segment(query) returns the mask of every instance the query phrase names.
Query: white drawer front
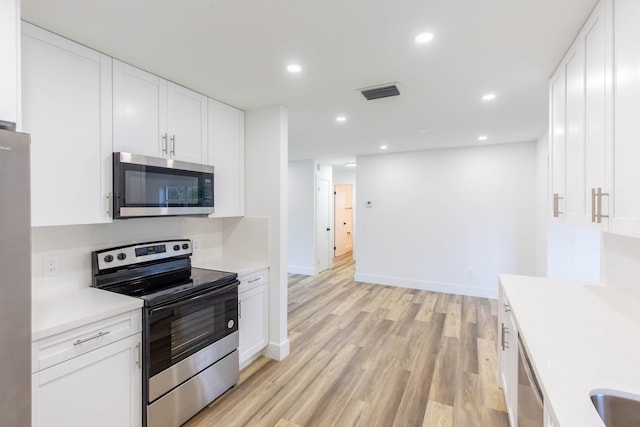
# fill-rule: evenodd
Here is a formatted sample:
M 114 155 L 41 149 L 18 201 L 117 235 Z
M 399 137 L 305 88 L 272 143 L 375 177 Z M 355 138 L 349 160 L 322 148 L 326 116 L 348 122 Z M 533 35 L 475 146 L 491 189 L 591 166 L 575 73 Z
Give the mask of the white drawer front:
M 41 340 L 34 343 L 33 368 L 34 372 L 47 368 L 137 333 L 141 331 L 142 321 L 141 309 L 130 312 L 96 322 L 62 333 Z
M 268 283 L 268 268 L 256 272 L 243 275 L 238 277 L 241 283 L 239 287 L 239 292 L 243 292 Z

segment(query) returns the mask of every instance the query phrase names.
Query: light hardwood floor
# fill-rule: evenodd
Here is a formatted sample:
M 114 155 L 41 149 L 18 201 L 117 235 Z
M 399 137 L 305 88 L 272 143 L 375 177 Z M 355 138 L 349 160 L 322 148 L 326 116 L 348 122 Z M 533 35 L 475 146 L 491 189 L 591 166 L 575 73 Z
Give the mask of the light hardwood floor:
M 313 277 L 289 275 L 288 327 L 291 344 L 291 354 L 280 363 L 262 357 L 242 372 L 239 384 L 187 422 L 186 427 L 235 426 L 363 426 L 509 427 L 502 390 L 498 386 L 498 366 L 496 341 L 497 301 L 485 299 L 354 282 L 354 264 L 348 259 L 337 262 L 334 269 Z

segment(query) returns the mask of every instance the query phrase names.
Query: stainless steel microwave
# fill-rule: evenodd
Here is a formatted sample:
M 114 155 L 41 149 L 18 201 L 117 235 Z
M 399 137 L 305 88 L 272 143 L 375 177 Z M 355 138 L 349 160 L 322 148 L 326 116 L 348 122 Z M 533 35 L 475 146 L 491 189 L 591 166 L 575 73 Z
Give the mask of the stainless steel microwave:
M 180 215 L 207 215 L 214 212 L 214 167 L 169 159 L 151 157 L 116 151 L 113 155 L 113 219 L 121 219 L 139 217 L 173 216 Z

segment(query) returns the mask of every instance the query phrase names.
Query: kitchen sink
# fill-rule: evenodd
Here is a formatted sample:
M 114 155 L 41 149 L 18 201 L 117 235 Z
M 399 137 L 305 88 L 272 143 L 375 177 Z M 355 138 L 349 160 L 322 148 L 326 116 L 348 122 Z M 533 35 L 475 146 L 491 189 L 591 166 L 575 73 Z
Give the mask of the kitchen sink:
M 640 426 L 640 396 L 631 396 L 622 392 L 608 390 L 604 391 L 599 390 L 591 392 L 591 400 L 598 413 L 606 426 L 607 427 L 636 427 Z

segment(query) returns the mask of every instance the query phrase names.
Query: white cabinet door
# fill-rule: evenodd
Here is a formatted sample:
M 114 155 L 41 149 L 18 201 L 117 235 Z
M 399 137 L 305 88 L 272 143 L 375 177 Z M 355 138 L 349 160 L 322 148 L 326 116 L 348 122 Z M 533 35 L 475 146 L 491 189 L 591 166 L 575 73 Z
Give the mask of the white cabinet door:
M 19 33 L 18 34 L 19 17 L 18 0 L 0 0 L 0 52 L 2 52 L 2 59 L 0 62 L 0 121 L 17 123 L 18 88 L 18 47 Z
M 255 288 L 239 293 L 239 356 L 241 369 L 247 363 L 267 345 L 268 337 L 268 298 L 267 283 Z
M 584 189 L 585 185 L 584 133 L 585 125 L 584 110 L 585 106 L 584 69 L 584 52 L 582 40 L 578 38 L 565 58 L 566 94 L 565 106 L 566 134 L 566 161 L 565 165 L 566 171 L 566 191 L 564 207 L 564 214 L 565 222 L 580 225 L 584 223 L 586 206 Z
M 22 28 L 22 72 L 23 130 L 31 134 L 32 225 L 37 226 L 111 222 L 110 208 L 112 135 L 111 58 L 24 22 Z
M 128 152 L 156 157 L 168 154 L 168 144 L 166 132 L 166 110 L 167 82 L 159 77 L 114 59 L 113 64 L 113 147 L 115 152 Z
M 209 152 L 208 163 L 215 167 L 214 178 L 214 189 L 215 211 L 211 216 L 220 217 L 244 216 L 244 175 L 245 171 L 244 152 L 244 112 L 210 99 L 208 105 L 208 116 Z
M 169 147 L 170 156 L 178 160 L 203 164 L 207 162 L 207 98 L 203 95 L 168 81 L 168 91 L 167 99 Z
M 141 333 L 134 335 L 33 374 L 32 386 L 33 427 L 140 427 L 142 420 L 141 416 L 142 406 L 142 379 L 140 355 Z
M 508 302 L 504 297 L 502 289 L 500 287 L 499 316 L 499 338 L 498 349 L 500 365 L 500 382 L 503 388 L 508 415 L 511 425 L 515 425 L 517 418 L 517 400 L 518 378 L 518 340 L 517 331 L 513 322 L 511 308 Z
M 565 90 L 566 84 L 565 68 L 562 64 L 552 77 L 550 85 L 550 136 L 549 144 L 550 156 L 550 190 L 551 199 L 549 205 L 551 209 L 551 218 L 557 221 L 561 220 L 565 208 L 566 188 L 566 137 L 565 133 L 566 119 L 566 94 Z
M 207 100 L 205 96 L 170 82 L 152 74 L 114 59 L 113 70 L 113 103 L 114 151 L 121 151 L 157 157 L 163 157 L 203 164 L 207 162 Z
M 640 62 L 640 50 L 637 45 L 640 38 L 640 3 L 636 0 L 615 0 L 614 14 L 615 42 L 615 104 L 614 108 L 615 118 L 615 140 L 611 149 L 613 189 L 609 206 L 609 231 L 636 237 L 640 236 L 640 118 L 640 74 L 637 69 Z
M 607 148 L 613 143 L 613 53 L 612 2 L 608 0 L 602 0 L 598 5 L 585 25 L 583 38 L 585 47 L 585 165 L 585 197 L 587 201 L 587 214 L 591 222 L 593 215 L 598 213 L 597 207 L 592 199 L 592 190 L 601 188 L 603 193 L 608 193 L 612 192 L 607 170 L 608 159 Z M 609 197 L 601 197 L 602 206 L 599 212 L 605 215 L 609 212 Z M 608 221 L 605 217 L 600 224 L 603 230 L 608 231 Z

